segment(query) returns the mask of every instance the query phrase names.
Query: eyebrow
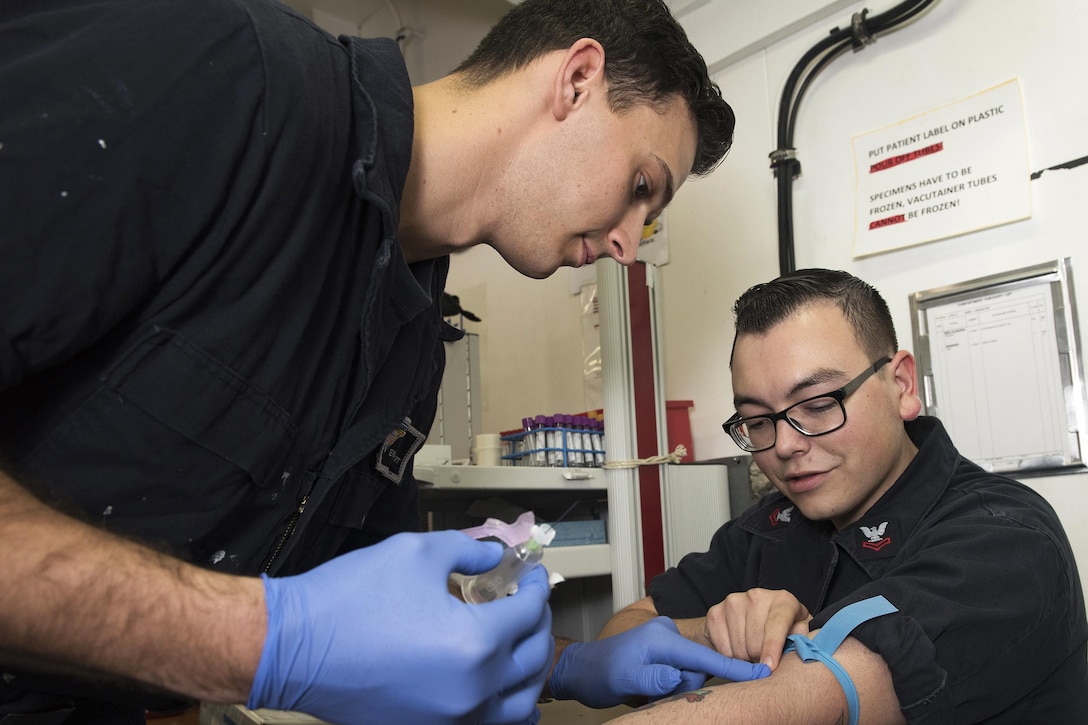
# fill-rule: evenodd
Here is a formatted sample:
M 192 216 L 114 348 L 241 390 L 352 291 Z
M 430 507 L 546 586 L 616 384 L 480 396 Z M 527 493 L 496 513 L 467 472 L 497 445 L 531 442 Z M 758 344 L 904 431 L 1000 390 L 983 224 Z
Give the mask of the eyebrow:
M 675 191 L 673 175 L 669 166 L 665 161 L 655 154 L 653 154 L 660 167 L 665 180 L 663 192 L 663 196 L 661 210 L 668 206 L 672 201 Z
M 786 395 L 787 400 L 792 399 L 805 389 L 841 378 L 845 374 L 840 370 L 821 368 L 810 373 L 790 388 Z M 749 396 L 735 396 L 734 401 L 734 408 L 746 404 L 767 406 L 765 402 L 757 398 Z

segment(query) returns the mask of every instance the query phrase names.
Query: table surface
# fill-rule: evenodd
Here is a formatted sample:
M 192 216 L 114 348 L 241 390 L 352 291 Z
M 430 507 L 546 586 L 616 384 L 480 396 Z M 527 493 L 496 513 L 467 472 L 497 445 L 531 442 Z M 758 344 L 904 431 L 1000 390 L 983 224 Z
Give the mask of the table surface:
M 160 717 L 148 716 L 146 722 L 150 725 L 199 725 L 199 704 L 179 714 Z

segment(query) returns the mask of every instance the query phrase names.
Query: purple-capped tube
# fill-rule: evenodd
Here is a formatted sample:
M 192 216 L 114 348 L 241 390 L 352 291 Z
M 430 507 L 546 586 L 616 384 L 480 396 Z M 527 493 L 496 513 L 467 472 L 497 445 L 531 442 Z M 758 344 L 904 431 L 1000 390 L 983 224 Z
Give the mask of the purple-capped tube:
M 547 466 L 552 467 L 562 466 L 562 462 L 559 454 L 559 444 L 556 425 L 555 415 L 551 416 L 545 416 L 544 423 L 547 430 L 546 437 L 547 461 Z
M 585 456 L 585 444 L 582 426 L 582 416 L 568 416 L 569 424 L 569 433 L 571 453 L 571 465 L 577 467 L 583 467 L 586 465 Z
M 514 441 L 513 451 L 516 455 L 512 463 L 517 466 L 526 466 L 531 465 L 531 456 L 528 452 L 532 449 L 532 430 L 533 420 L 530 416 L 521 419 L 522 429 L 522 435 Z
M 595 461 L 597 467 L 603 467 L 606 459 L 606 455 L 604 443 L 604 424 L 603 420 L 593 420 L 594 430 L 594 435 L 593 437 L 595 449 Z
M 532 465 L 536 467 L 544 467 L 548 465 L 546 452 L 548 433 L 544 430 L 546 426 L 546 418 L 542 415 L 537 415 L 534 420 L 533 448 L 534 452 Z

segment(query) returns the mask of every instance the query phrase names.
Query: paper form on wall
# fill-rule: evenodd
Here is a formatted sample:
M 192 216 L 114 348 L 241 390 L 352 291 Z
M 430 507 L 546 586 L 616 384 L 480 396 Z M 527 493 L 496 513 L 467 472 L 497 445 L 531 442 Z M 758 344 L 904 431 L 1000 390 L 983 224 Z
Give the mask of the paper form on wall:
M 1018 470 L 1061 465 L 1068 455 L 1068 429 L 1054 324 L 1054 308 L 1049 287 L 1037 285 L 996 292 L 992 295 L 930 307 L 926 312 L 933 377 L 933 398 L 939 415 L 961 454 L 991 470 Z
M 986 91 L 853 139 L 856 179 L 855 229 L 854 258 L 934 241 L 1031 217 L 1030 177 L 1024 116 L 1019 83 L 1015 78 Z

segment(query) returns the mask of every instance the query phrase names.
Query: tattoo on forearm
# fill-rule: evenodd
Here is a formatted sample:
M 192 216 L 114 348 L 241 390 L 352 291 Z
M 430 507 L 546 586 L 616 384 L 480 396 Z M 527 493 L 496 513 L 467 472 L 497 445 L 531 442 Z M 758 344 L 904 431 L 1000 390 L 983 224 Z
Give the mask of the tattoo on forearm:
M 700 689 L 679 694 L 652 702 L 639 709 L 644 710 L 652 708 L 658 705 L 668 703 L 680 701 L 685 701 L 689 703 L 697 703 L 701 702 L 714 691 L 710 689 Z

